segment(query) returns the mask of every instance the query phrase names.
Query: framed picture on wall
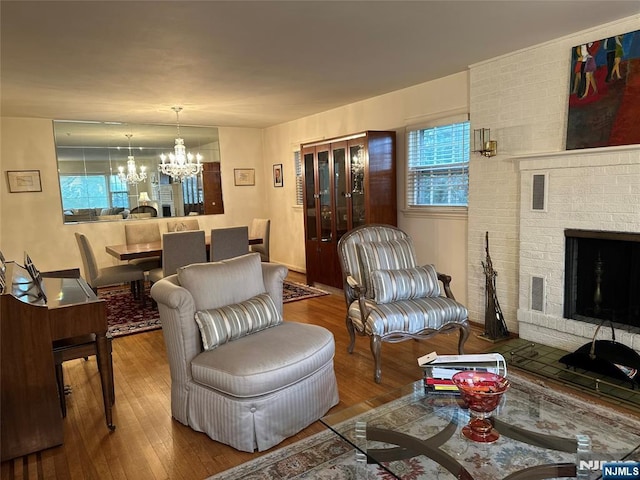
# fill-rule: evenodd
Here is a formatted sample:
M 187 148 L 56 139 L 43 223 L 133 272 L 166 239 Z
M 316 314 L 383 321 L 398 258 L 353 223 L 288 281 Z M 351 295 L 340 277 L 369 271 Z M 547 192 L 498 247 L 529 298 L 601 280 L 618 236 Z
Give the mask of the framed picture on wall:
M 640 143 L 640 123 L 637 119 L 638 113 L 637 94 L 632 93 L 640 80 L 640 30 L 637 30 L 587 42 L 573 47 L 571 51 L 571 59 L 566 146 L 566 150 L 635 144 Z
M 245 169 L 234 169 L 234 182 L 236 186 L 251 186 L 255 185 L 255 169 L 243 168 Z
M 6 171 L 10 193 L 33 192 L 40 192 L 42 191 L 40 175 L 40 170 L 22 170 L 18 171 Z
M 283 179 L 282 164 L 274 164 L 273 167 L 273 179 L 274 187 L 283 187 Z

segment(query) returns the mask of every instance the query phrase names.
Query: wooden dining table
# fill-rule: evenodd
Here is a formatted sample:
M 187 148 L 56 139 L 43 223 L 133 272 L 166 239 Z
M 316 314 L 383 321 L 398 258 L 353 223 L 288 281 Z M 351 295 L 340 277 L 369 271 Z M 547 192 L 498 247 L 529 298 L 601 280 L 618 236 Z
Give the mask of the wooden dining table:
M 155 242 L 131 244 L 110 245 L 105 247 L 107 253 L 122 261 L 126 261 L 134 259 L 158 256 L 162 256 L 162 241 L 155 241 Z M 249 245 L 253 245 L 263 243 L 263 238 L 249 238 Z M 210 235 L 206 235 L 205 239 L 207 250 L 209 250 L 210 244 Z

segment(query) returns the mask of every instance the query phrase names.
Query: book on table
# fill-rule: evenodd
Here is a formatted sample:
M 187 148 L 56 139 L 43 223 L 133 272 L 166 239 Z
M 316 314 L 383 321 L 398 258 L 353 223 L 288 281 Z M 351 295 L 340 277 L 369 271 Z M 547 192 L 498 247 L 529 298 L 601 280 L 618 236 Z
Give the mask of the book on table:
M 425 388 L 430 391 L 456 392 L 458 390 L 451 379 L 455 373 L 462 371 L 471 370 L 489 372 L 503 376 L 507 376 L 507 369 L 506 362 L 503 356 L 498 353 L 494 353 L 463 355 L 438 355 L 433 352 L 432 353 L 419 358 L 418 363 L 423 370 L 423 377 Z

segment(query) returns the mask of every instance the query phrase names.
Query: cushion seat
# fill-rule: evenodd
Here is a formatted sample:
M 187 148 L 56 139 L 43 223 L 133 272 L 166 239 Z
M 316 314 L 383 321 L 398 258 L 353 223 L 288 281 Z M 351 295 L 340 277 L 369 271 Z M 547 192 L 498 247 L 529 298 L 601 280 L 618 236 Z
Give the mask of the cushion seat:
M 466 308 L 455 300 L 445 297 L 425 297 L 400 301 L 386 304 L 378 304 L 371 300 L 366 300 L 365 303 L 370 312 L 363 329 L 369 335 L 373 334 L 383 336 L 397 332 L 415 334 L 427 329 L 438 330 L 448 323 L 465 323 L 469 313 Z M 355 301 L 350 306 L 348 314 L 352 320 L 362 326 L 362 319 L 359 302 Z
M 95 281 L 96 285 L 106 285 L 126 283 L 136 280 L 144 280 L 144 272 L 138 267 L 134 265 L 117 265 L 119 266 L 105 267 L 100 269 Z
M 284 322 L 276 326 L 261 331 L 259 335 L 249 335 L 201 353 L 194 358 L 191 363 L 192 376 L 195 382 L 230 396 L 241 398 L 255 397 L 272 393 L 286 388 L 319 371 L 333 358 L 335 348 L 332 334 L 324 328 L 312 325 L 289 322 Z M 273 353 L 262 356 L 258 353 L 263 351 Z

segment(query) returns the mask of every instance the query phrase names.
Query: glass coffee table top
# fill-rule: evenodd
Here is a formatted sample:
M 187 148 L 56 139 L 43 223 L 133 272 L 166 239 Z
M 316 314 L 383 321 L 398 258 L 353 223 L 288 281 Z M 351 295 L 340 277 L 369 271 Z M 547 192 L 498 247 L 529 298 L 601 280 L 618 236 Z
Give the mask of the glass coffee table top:
M 458 394 L 427 392 L 421 381 L 321 418 L 321 422 L 356 448 L 356 475 L 361 478 L 390 478 L 443 480 L 454 479 L 474 480 L 572 478 L 601 479 L 600 462 L 617 461 L 640 461 L 640 419 L 632 415 L 620 413 L 511 374 L 509 378 L 511 385 L 491 419 L 500 436 L 494 443 L 476 443 L 462 435 L 461 430 L 469 421 L 469 413 Z

